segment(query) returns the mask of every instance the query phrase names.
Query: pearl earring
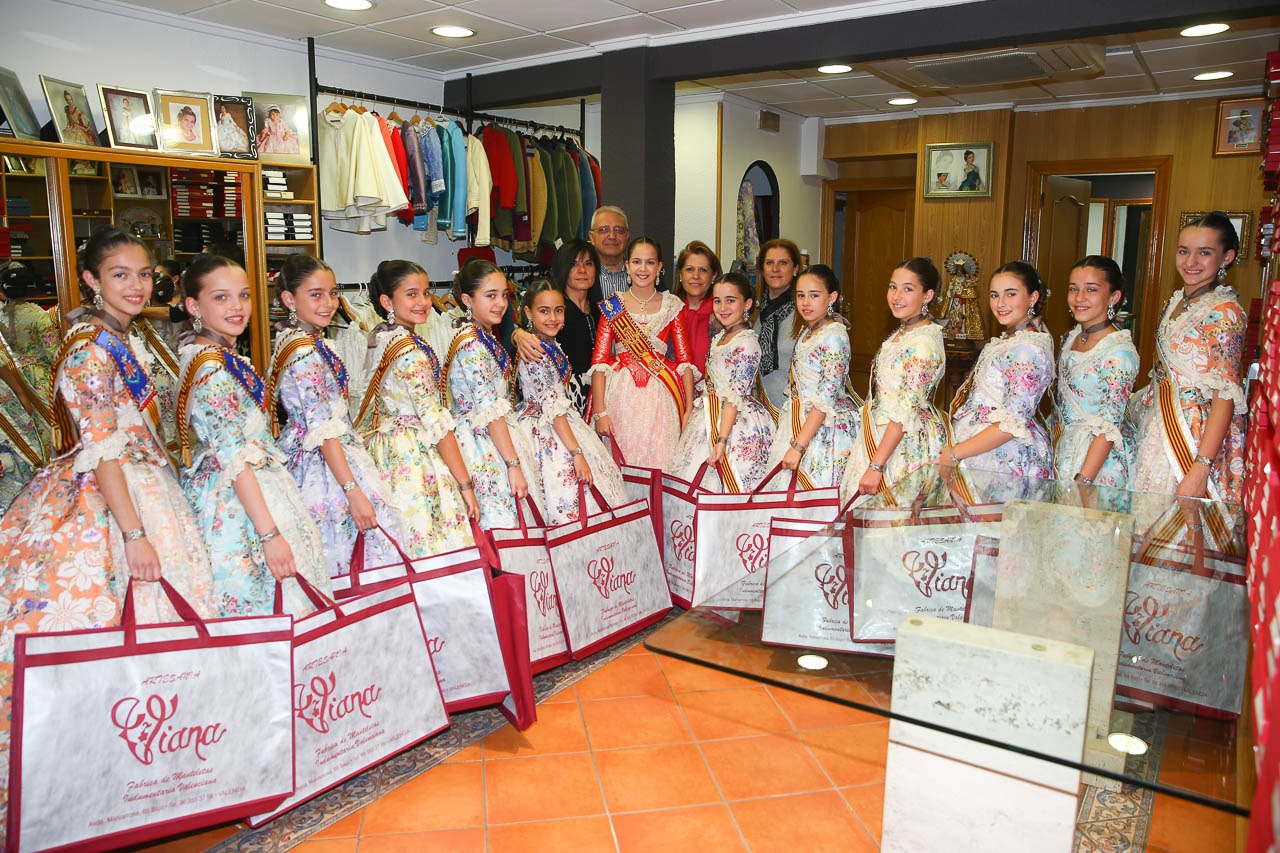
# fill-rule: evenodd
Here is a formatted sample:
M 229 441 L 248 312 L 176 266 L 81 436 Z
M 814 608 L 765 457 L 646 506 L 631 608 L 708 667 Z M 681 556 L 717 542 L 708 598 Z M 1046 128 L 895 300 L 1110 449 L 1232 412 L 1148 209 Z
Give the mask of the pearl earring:
M 1227 271 L 1227 266 L 1224 262 L 1224 264 L 1220 265 L 1219 269 L 1217 273 L 1217 279 L 1219 283 L 1225 282 Z
M 102 310 L 104 304 L 104 300 L 100 289 L 94 289 L 93 305 L 96 310 Z

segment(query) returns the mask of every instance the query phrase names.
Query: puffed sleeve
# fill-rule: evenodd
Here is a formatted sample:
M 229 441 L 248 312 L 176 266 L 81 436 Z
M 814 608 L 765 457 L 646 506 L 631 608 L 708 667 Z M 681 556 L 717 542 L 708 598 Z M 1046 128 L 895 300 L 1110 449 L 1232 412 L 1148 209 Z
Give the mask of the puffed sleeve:
M 509 399 L 500 393 L 502 384 L 497 365 L 493 358 L 478 339 L 471 339 L 459 347 L 450 366 L 448 379 L 450 392 L 455 402 L 454 408 L 468 420 L 474 428 L 480 428 L 508 414 L 511 410 Z M 464 408 L 458 404 L 465 400 L 469 405 Z
M 225 368 L 217 364 L 204 364 L 194 378 L 189 401 L 190 425 L 208 455 L 213 457 L 220 470 L 214 485 L 216 492 L 231 487 L 234 480 L 247 468 L 261 468 L 274 458 L 281 462 L 279 452 L 273 442 L 262 440 L 270 435 L 262 409 Z
M 1098 365 L 1095 379 L 1098 389 L 1097 412 L 1089 415 L 1083 419 L 1084 425 L 1091 435 L 1100 436 L 1116 445 L 1120 445 L 1124 441 L 1120 426 L 1125 419 L 1128 403 L 1139 368 L 1138 353 L 1130 346 L 1126 346 L 1112 353 Z
M 690 344 L 688 327 L 683 310 L 672 319 L 670 326 L 672 343 L 676 360 L 676 371 L 689 374 L 696 380 L 700 378 L 701 374 L 694 362 L 693 350 Z
M 389 376 L 384 380 L 403 384 L 413 404 L 420 423 L 424 441 L 428 444 L 435 445 L 455 428 L 454 417 L 444 405 L 441 396 L 439 383 L 431 364 L 426 355 L 415 347 L 396 358 L 388 370 Z
M 613 347 L 613 334 L 611 324 L 602 314 L 596 336 L 596 340 L 592 354 L 592 366 L 587 372 L 587 376 L 599 372 L 607 374 L 610 370 L 614 362 Z
M 733 347 L 725 358 L 725 363 L 728 373 L 728 382 L 725 388 L 716 387 L 716 392 L 725 403 L 732 405 L 741 413 L 746 407 L 746 398 L 753 395 L 761 358 L 761 350 L 757 337 L 740 332 L 733 342 Z
M 1240 378 L 1244 335 L 1246 322 L 1244 313 L 1238 303 L 1232 299 L 1215 306 L 1200 328 L 1200 337 L 1204 351 L 1206 370 L 1195 379 L 1195 387 L 1207 398 L 1215 395 L 1232 401 L 1238 414 L 1246 409 Z
M 86 473 L 94 470 L 101 461 L 124 458 L 129 439 L 130 410 L 140 422 L 141 417 L 134 408 L 117 412 L 114 401 L 119 375 L 110 355 L 96 344 L 86 342 L 65 357 L 56 381 L 79 431 L 81 446 L 75 457 L 73 468 L 76 473 Z
M 1041 398 L 1052 378 L 1053 369 L 1052 358 L 1045 349 L 1025 341 L 1015 341 L 993 361 L 993 368 L 999 372 L 1002 390 L 1001 403 L 987 414 L 988 423 L 997 426 L 1020 443 L 1028 446 L 1033 441 L 1030 425 Z
M 833 333 L 826 334 L 815 346 L 812 352 L 818 363 L 818 379 L 813 395 L 801 400 L 802 412 L 812 408 L 821 411 L 829 417 L 836 417 L 836 403 L 844 393 L 845 384 L 851 352 L 850 341 L 842 326 Z
M 896 364 L 891 367 L 901 372 L 897 395 L 887 395 L 879 401 L 880 413 L 890 420 L 899 423 L 905 432 L 910 433 L 919 428 L 920 414 L 932 398 L 939 377 L 945 365 L 945 353 L 934 340 L 923 335 L 913 335 L 902 349 Z
M 307 452 L 321 447 L 327 439 L 342 437 L 352 432 L 348 402 L 331 370 L 319 352 L 313 349 L 286 366 L 280 378 L 279 394 L 291 420 L 300 419 L 304 430 L 302 449 Z

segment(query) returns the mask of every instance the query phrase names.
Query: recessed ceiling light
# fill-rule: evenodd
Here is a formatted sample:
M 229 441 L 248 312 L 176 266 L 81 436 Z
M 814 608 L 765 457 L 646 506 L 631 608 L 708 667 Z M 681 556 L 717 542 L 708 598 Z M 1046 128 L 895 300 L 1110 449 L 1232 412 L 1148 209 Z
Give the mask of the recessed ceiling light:
M 1180 31 L 1180 35 L 1184 37 L 1202 37 L 1214 35 L 1227 31 L 1231 27 L 1227 24 L 1223 23 L 1207 23 L 1209 24 L 1196 25 L 1188 27 Z
M 1233 76 L 1233 72 L 1229 71 L 1215 71 L 1194 75 L 1193 79 L 1197 81 L 1210 81 L 1228 78 Z
M 466 38 L 475 35 L 475 31 L 467 27 L 454 25 L 443 25 L 432 28 L 431 32 L 438 36 L 446 38 Z
M 363 11 L 372 8 L 374 4 L 369 0 L 324 0 L 325 4 L 331 7 L 342 10 L 351 11 Z
M 852 67 L 845 64 L 831 64 L 819 67 L 818 72 L 824 74 L 843 74 L 852 71 Z
M 918 99 L 909 97 L 892 98 L 888 100 L 888 104 L 894 106 L 909 106 L 918 103 Z

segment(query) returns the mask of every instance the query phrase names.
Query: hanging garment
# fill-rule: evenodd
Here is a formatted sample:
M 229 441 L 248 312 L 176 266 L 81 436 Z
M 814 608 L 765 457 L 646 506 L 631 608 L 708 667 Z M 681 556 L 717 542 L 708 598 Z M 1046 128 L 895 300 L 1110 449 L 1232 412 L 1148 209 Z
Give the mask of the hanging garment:
M 555 175 L 550 153 L 540 141 L 532 141 L 542 171 L 546 188 L 546 209 L 540 234 L 540 248 L 548 246 L 554 249 L 560 245 L 558 231 L 559 227 L 557 193 L 555 183 Z
M 577 236 L 582 217 L 582 198 L 580 184 L 576 165 L 562 142 L 557 142 L 556 155 L 564 175 L 564 195 L 567 206 L 568 215 L 565 222 L 565 232 L 562 238 L 567 241 L 573 239 Z
M 516 189 L 515 206 L 512 215 L 512 236 L 513 248 L 516 242 L 528 242 L 528 192 L 525 163 L 519 136 L 514 131 L 504 128 L 502 130 L 507 139 L 510 153 L 515 171 Z
M 754 187 L 749 180 L 743 180 L 739 188 L 737 214 L 737 241 L 735 257 L 748 266 L 754 266 L 759 250 L 759 235 L 755 213 Z
M 491 204 L 493 185 L 487 155 L 481 140 L 473 135 L 467 137 L 467 213 L 469 217 L 474 213 L 476 230 L 473 245 L 480 247 L 490 246 L 491 235 Z
M 601 167 L 597 158 L 592 155 L 588 154 L 589 161 L 596 193 L 597 207 L 604 205 L 602 173 Z
M 447 129 L 444 125 L 437 125 L 434 133 L 438 136 L 442 158 L 442 173 L 444 177 L 444 188 L 438 199 L 437 206 L 438 214 L 436 222 L 437 229 L 446 232 L 452 227 L 453 194 L 456 188 L 454 181 L 453 156 L 453 150 Z
M 451 240 L 465 240 L 467 236 L 466 216 L 467 196 L 467 180 L 466 145 L 462 129 L 454 121 L 448 121 L 445 126 L 452 152 L 452 163 L 450 203 L 451 224 L 448 235 Z
M 526 158 L 527 171 L 530 181 L 530 238 L 528 251 L 515 255 L 518 259 L 530 262 L 536 262 L 542 234 L 545 225 L 548 206 L 548 186 L 537 148 L 531 139 L 523 139 Z
M 590 222 L 598 204 L 593 175 L 588 156 L 571 141 L 567 143 L 571 153 L 575 155 L 581 202 L 581 213 L 579 227 L 577 233 L 579 239 L 589 240 L 589 234 Z

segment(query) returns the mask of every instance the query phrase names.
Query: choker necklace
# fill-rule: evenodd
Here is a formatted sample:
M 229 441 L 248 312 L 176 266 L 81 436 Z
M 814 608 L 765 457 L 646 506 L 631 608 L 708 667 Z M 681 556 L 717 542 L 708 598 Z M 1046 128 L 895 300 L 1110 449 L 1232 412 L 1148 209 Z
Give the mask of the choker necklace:
M 1092 326 L 1082 328 L 1080 339 L 1081 342 L 1087 343 L 1090 336 L 1113 324 L 1111 320 L 1104 320 Z
M 645 306 L 657 296 L 658 292 L 655 287 L 653 291 L 649 296 L 643 300 L 636 296 L 634 292 L 634 285 L 626 291 L 636 303 L 641 306 Z
M 101 309 L 93 308 L 89 308 L 89 314 L 101 322 L 111 331 L 118 335 L 123 336 L 127 334 L 128 325 L 122 327 L 116 318 Z
M 1005 339 L 1014 335 L 1028 328 L 1032 321 L 1032 317 L 1026 317 L 1012 328 L 1007 330 L 1000 335 L 1000 339 Z
M 1188 293 L 1184 287 L 1183 292 L 1183 296 L 1182 300 L 1184 305 L 1189 303 L 1213 289 L 1219 283 L 1215 280 L 1210 281 L 1193 292 Z
M 928 313 L 922 311 L 920 314 L 914 317 L 901 321 L 900 326 L 900 331 L 904 331 L 914 327 L 922 322 L 926 322 L 932 319 Z
M 725 329 L 724 332 L 724 338 L 738 331 L 749 327 L 745 321 L 740 321 L 732 326 Z
M 203 337 L 214 342 L 218 346 L 230 351 L 234 352 L 235 348 L 234 341 L 227 341 L 227 339 L 207 328 L 200 333 L 199 337 Z

